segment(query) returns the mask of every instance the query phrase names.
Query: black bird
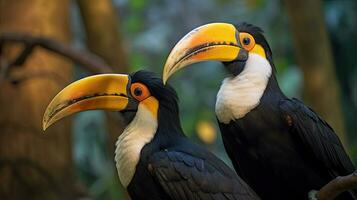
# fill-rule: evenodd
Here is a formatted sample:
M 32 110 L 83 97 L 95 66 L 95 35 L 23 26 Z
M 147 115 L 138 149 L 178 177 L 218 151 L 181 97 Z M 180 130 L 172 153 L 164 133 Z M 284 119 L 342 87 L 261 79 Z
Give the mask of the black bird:
M 263 199 L 306 199 L 310 190 L 317 190 L 337 176 L 350 174 L 355 170 L 338 137 L 330 126 L 311 109 L 298 100 L 287 98 L 280 89 L 275 76 L 275 69 L 271 50 L 260 28 L 246 23 L 235 25 L 224 23 L 212 23 L 196 28 L 181 39 L 173 49 L 168 58 L 163 73 L 164 83 L 173 73 L 190 64 L 203 61 L 212 60 L 221 61 L 230 74 L 224 79 L 217 95 L 215 111 L 219 124 L 225 148 L 237 172 L 257 193 Z M 352 190 L 350 194 L 344 193 L 341 199 L 352 199 Z
M 110 74 L 91 76 L 75 82 L 63 89 L 50 103 L 44 115 L 43 125 L 44 129 L 65 116 L 81 111 L 95 109 L 106 109 L 120 111 L 124 116 L 128 124 L 116 143 L 115 160 L 120 181 L 127 189 L 132 199 L 233 199 L 249 200 L 259 199 L 255 192 L 226 165 L 214 155 L 205 149 L 192 143 L 184 134 L 181 128 L 176 93 L 170 86 L 163 84 L 162 80 L 156 77 L 152 73 L 145 71 L 140 71 L 131 75 L 117 74 Z

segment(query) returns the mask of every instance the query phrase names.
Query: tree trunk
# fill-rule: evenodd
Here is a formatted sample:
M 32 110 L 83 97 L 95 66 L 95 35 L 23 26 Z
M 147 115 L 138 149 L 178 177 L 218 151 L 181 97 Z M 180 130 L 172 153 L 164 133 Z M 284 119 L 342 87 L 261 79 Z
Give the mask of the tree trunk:
M 122 44 L 119 22 L 118 17 L 116 14 L 115 8 L 111 0 L 103 0 L 99 1 L 95 0 L 78 0 L 78 2 L 86 32 L 87 45 L 90 50 L 95 53 L 101 57 L 111 66 L 115 72 L 120 73 L 127 72 L 128 70 L 127 56 Z
M 103 0 L 99 1 L 95 0 L 78 0 L 79 7 L 86 32 L 86 42 L 89 49 L 104 59 L 112 68 L 115 73 L 126 73 L 128 69 L 127 55 L 123 47 L 118 17 L 116 13 L 115 8 L 111 0 Z M 107 112 L 108 130 L 109 134 L 108 143 L 109 156 L 114 159 L 115 144 L 119 136 L 123 130 L 123 125 L 118 114 L 111 112 Z M 113 166 L 115 169 L 114 160 L 113 162 Z M 124 188 L 117 188 L 122 190 Z
M 65 120 L 49 129 L 43 135 L 42 126 L 42 117 L 46 107 L 52 98 L 64 87 L 70 82 L 72 75 L 71 63 L 54 54 L 42 49 L 35 49 L 23 66 L 17 67 L 10 72 L 11 76 L 21 77 L 25 75 L 30 78 L 16 84 L 5 81 L 0 83 L 0 199 L 74 199 L 73 182 L 70 121 Z M 48 36 L 60 41 L 68 43 L 70 39 L 69 20 L 69 0 L 15 0 L 0 0 L 0 32 L 24 32 L 36 35 Z M 21 50 L 21 45 L 8 44 L 1 53 L 2 62 L 11 60 Z
M 321 0 L 284 0 L 284 2 L 289 18 L 296 50 L 295 52 L 297 61 L 303 72 L 304 80 L 304 93 L 303 95 L 306 102 L 309 105 L 318 113 L 333 127 L 343 143 L 346 145 L 346 138 L 344 124 L 344 117 L 341 110 L 340 93 L 339 86 L 334 67 L 333 55 L 332 52 L 328 34 L 325 26 Z

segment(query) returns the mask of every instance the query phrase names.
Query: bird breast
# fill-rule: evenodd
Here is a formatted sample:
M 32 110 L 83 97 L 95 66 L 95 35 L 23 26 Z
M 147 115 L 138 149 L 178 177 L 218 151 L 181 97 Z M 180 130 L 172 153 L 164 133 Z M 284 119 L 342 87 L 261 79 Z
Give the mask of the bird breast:
M 223 123 L 228 124 L 232 120 L 240 119 L 257 106 L 260 102 L 261 97 L 263 96 L 265 90 L 272 73 L 272 68 L 267 60 L 259 55 L 250 52 L 249 57 L 243 70 L 238 76 L 225 78 L 223 82 L 217 95 L 216 106 L 215 111 L 219 121 Z
M 119 137 L 116 143 L 115 158 L 116 166 L 120 181 L 126 187 L 129 185 L 135 173 L 137 165 L 139 161 L 142 148 L 148 143 L 152 140 L 157 130 L 158 125 L 157 120 L 152 114 L 145 106 L 146 105 L 139 104 L 138 110 L 134 118 L 130 124 L 125 128 L 123 132 Z

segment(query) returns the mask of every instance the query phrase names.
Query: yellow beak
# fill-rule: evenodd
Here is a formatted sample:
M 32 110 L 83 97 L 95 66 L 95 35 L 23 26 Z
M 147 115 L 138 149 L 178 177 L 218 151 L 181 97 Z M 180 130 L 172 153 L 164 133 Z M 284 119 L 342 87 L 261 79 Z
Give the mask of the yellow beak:
M 104 74 L 100 75 L 96 75 L 84 78 L 69 85 L 56 95 L 47 108 L 44 114 L 43 121 L 43 130 L 47 129 L 51 125 L 57 121 L 69 115 L 79 112 L 87 110 L 103 109 L 108 110 L 115 110 L 119 111 L 125 109 L 129 102 L 127 91 L 127 86 L 129 82 L 129 76 L 122 74 Z
M 195 63 L 202 61 L 208 61 L 213 60 L 225 62 L 232 61 L 236 59 L 241 49 L 238 44 L 237 39 L 238 32 L 237 32 L 235 27 L 231 24 L 225 23 L 213 23 L 204 25 L 193 30 L 183 37 L 176 45 L 172 50 L 167 59 L 166 63 L 164 67 L 163 76 L 163 80 L 165 84 L 169 77 L 177 71 L 186 66 Z

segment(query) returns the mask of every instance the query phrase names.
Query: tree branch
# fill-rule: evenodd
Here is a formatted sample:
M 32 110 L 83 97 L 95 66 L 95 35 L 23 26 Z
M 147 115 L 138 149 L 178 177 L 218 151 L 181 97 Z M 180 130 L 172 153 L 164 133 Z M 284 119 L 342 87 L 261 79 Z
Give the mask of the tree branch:
M 343 192 L 353 189 L 357 189 L 357 169 L 355 172 L 349 175 L 336 177 L 335 179 L 331 181 L 320 189 L 319 191 L 312 192 L 311 195 L 310 200 L 332 200 L 334 199 Z
M 38 46 L 56 53 L 70 60 L 84 68 L 90 72 L 95 74 L 100 73 L 107 73 L 112 72 L 111 67 L 107 65 L 104 61 L 97 56 L 93 54 L 89 53 L 84 53 L 69 46 L 52 39 L 41 36 L 35 36 L 23 33 L 12 32 L 14 33 L 2 33 L 0 36 L 0 57 L 3 52 L 3 48 L 5 43 L 12 42 L 21 43 L 25 45 L 24 49 L 22 51 L 13 61 L 9 62 L 2 61 L 1 72 L 1 78 L 7 77 L 11 68 L 15 66 L 19 66 L 23 65 L 26 60 L 31 54 L 35 48 Z

